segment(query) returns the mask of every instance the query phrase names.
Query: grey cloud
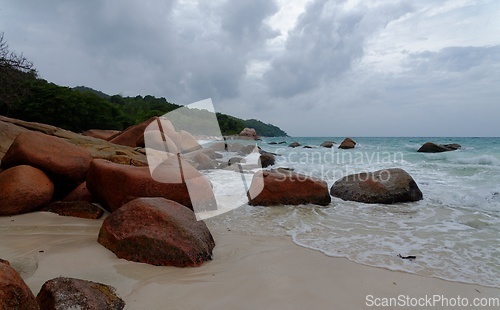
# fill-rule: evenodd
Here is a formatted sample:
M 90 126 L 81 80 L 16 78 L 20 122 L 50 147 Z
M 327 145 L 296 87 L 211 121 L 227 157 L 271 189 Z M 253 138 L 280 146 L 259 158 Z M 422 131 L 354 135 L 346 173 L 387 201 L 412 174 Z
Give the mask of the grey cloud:
M 277 124 L 293 135 L 447 135 L 488 134 L 488 127 L 500 130 L 496 118 L 500 111 L 498 104 L 498 84 L 500 80 L 500 47 L 498 42 L 490 39 L 488 44 L 455 30 L 454 24 L 466 29 L 462 22 L 466 20 L 473 33 L 485 34 L 485 38 L 494 38 L 500 24 L 492 19 L 488 24 L 477 25 L 499 6 L 494 2 L 472 2 L 453 8 L 451 2 L 420 1 L 412 2 L 404 0 L 359 2 L 312 0 L 289 33 L 285 45 L 280 49 L 273 38 L 278 34 L 266 22 L 278 9 L 274 2 L 265 0 L 165 1 L 109 0 L 105 1 L 53 0 L 49 4 L 36 0 L 0 0 L 0 26 L 13 50 L 24 53 L 47 80 L 67 86 L 86 85 L 112 94 L 165 96 L 170 101 L 183 104 L 211 97 L 220 111 L 244 118 L 257 118 Z M 263 77 L 256 74 L 247 75 L 246 69 L 250 62 L 266 72 Z M 409 49 L 404 55 L 394 55 L 400 49 Z M 450 48 L 449 42 L 465 45 Z
M 440 70 L 440 71 L 461 72 L 469 70 L 487 63 L 492 64 L 500 62 L 500 46 L 489 46 L 483 47 L 477 46 L 468 46 L 464 47 L 458 46 L 453 47 L 447 47 L 437 52 L 425 51 L 421 52 L 409 53 L 404 67 L 414 70 L 418 70 L 424 72 Z
M 55 2 L 50 10 L 30 11 L 32 27 L 43 29 L 45 35 L 55 42 L 64 42 L 67 60 L 59 58 L 59 63 L 44 71 L 50 80 L 52 75 L 61 76 L 71 62 L 82 64 L 84 68 L 79 71 L 81 83 L 110 93 L 124 91 L 126 95 L 149 94 L 164 96 L 177 103 L 187 103 L 211 96 L 215 100 L 233 98 L 239 94 L 240 81 L 246 75 L 246 66 L 250 58 L 264 48 L 262 43 L 278 34 L 265 24 L 264 20 L 278 10 L 275 2 L 266 0 L 252 1 L 226 1 L 222 3 L 213 2 L 209 4 L 202 2 L 193 5 L 175 1 L 65 1 Z M 27 4 L 12 2 L 10 9 L 16 9 L 20 12 L 28 8 Z M 100 71 L 98 79 L 84 76 L 96 75 Z M 113 86 L 108 89 L 104 88 L 103 84 Z M 15 22 L 21 24 L 28 21 L 21 20 Z M 40 61 L 47 64 L 47 58 Z
M 398 18 L 412 10 L 411 6 L 405 4 L 405 2 L 381 5 L 374 8 L 362 7 L 356 9 L 344 10 L 342 2 L 317 0 L 308 5 L 295 27 L 290 32 L 284 53 L 272 61 L 271 68 L 265 75 L 265 79 L 270 88 L 270 93 L 274 96 L 289 98 L 302 92 L 306 92 L 332 80 L 340 79 L 343 73 L 350 69 L 353 63 L 364 55 L 364 46 L 367 39 L 378 30 L 386 26 L 389 22 Z
M 233 40 L 238 42 L 245 41 L 250 44 L 258 44 L 264 40 L 277 36 L 279 33 L 273 30 L 267 25 L 263 23 L 264 20 L 277 12 L 278 7 L 274 1 L 264 0 L 244 0 L 234 1 L 228 0 L 220 7 L 222 29 L 228 32 Z

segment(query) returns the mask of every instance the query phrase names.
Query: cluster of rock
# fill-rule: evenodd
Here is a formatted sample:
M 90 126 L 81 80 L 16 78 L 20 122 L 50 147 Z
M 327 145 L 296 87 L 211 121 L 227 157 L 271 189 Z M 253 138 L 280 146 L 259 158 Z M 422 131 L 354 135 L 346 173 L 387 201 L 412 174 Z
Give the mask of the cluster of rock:
M 420 147 L 417 152 L 430 153 L 434 153 L 452 151 L 460 149 L 461 145 L 455 143 L 449 144 L 438 144 L 431 142 L 427 142 Z M 338 148 L 341 149 L 350 149 L 355 148 L 356 142 L 350 138 L 345 138 L 341 143 Z M 334 141 L 325 141 L 319 145 L 320 147 L 331 148 L 336 144 Z M 288 147 L 294 148 L 302 146 L 299 142 L 296 141 L 289 144 Z M 287 142 L 271 142 L 268 144 L 283 144 Z M 313 146 L 306 145 L 302 148 L 313 148 Z
M 350 138 L 345 138 L 341 143 L 338 148 L 341 149 L 348 149 L 355 148 L 356 142 Z M 332 148 L 336 143 L 336 142 L 327 140 L 320 144 L 320 147 L 328 148 Z M 295 141 L 289 144 L 288 147 L 294 148 L 302 146 L 300 143 Z M 313 146 L 311 146 L 305 145 L 307 146 L 303 146 L 303 148 L 313 148 Z M 269 143 L 272 144 L 279 144 L 277 143 Z
M 0 215 L 12 215 L 41 210 L 78 217 L 99 218 L 103 213 L 101 207 L 110 213 L 103 222 L 97 238 L 98 242 L 120 258 L 143 263 L 181 267 L 198 266 L 211 258 L 215 242 L 205 223 L 196 219 L 188 185 L 197 192 L 197 204 L 203 205 L 206 210 L 214 210 L 217 206 L 211 184 L 199 171 L 207 169 L 241 169 L 249 154 L 258 153 L 259 162 L 254 167 L 273 167 L 276 155 L 254 146 L 225 141 L 203 148 L 191 134 L 182 131 L 177 132 L 169 121 L 155 117 L 121 132 L 92 130 L 80 135 L 46 125 L 26 122 L 0 117 L 0 129 L 6 129 L 0 137 L 0 193 L 2 197 Z M 250 206 L 267 206 L 315 204 L 323 206 L 330 205 L 333 196 L 344 200 L 387 204 L 422 200 L 422 194 L 415 181 L 402 169 L 390 169 L 347 176 L 335 182 L 329 190 L 325 181 L 282 168 L 257 171 L 247 193 Z M 37 301 L 47 309 L 58 308 L 50 305 L 69 303 L 73 307 L 86 307 L 69 298 L 71 294 L 58 291 L 62 286 L 85 297 L 95 290 L 106 293 L 101 297 L 83 298 L 92 302 L 104 302 L 116 309 L 124 308 L 122 300 L 101 284 L 81 282 L 76 279 L 59 278 L 45 284 L 36 299 L 28 292 L 16 294 L 0 287 L 0 294 L 14 294 L 29 304 Z M 2 263 L 0 279 L 6 275 L 19 283 L 19 292 L 26 289 L 17 277 L 11 275 L 8 264 Z M 347 137 L 340 145 L 341 149 L 355 148 L 356 142 Z M 239 135 L 253 140 L 258 138 L 254 130 L 246 129 Z M 336 144 L 332 141 L 325 141 L 320 147 L 331 148 Z M 238 155 L 224 160 L 224 152 L 233 152 Z M 292 143 L 289 147 L 299 147 L 300 143 Z M 149 167 L 146 155 L 151 157 Z
M 0 122 L 0 127 L 8 129 L 0 137 L 0 146 L 8 146 L 2 154 L 0 175 L 1 217 L 36 211 L 49 211 L 64 215 L 92 218 L 99 218 L 103 213 L 101 207 L 110 212 L 102 225 L 97 241 L 120 258 L 157 265 L 167 265 L 181 267 L 198 266 L 211 258 L 215 243 L 205 223 L 196 220 L 186 182 L 206 199 L 208 209 L 216 203 L 210 182 L 197 170 L 188 163 L 173 154 L 151 172 L 147 165 L 146 156 L 139 149 L 144 140 L 144 133 L 137 129 L 145 124 L 132 127 L 118 135 L 110 136 L 112 141 L 122 143 L 122 146 L 87 136 L 79 135 L 44 125 L 3 118 Z M 74 302 L 71 307 L 49 305 L 60 304 L 67 301 L 54 301 L 64 294 L 50 291 L 53 285 L 44 285 L 36 299 L 44 304 L 43 309 L 57 309 L 76 307 L 92 309 L 121 309 L 120 302 L 113 308 L 97 306 L 86 307 Z M 179 150 L 190 150 L 199 145 L 194 137 L 182 132 L 177 132 L 173 139 L 178 139 L 175 145 Z M 9 287 L 0 289 L 0 295 L 17 294 L 27 305 L 29 297 L 12 292 Z M 82 288 L 83 299 L 90 301 L 86 296 L 90 289 Z M 9 272 L 5 273 L 8 278 L 16 279 Z M 102 293 L 101 284 L 93 284 Z M 55 286 L 68 287 L 67 283 Z M 4 309 L 18 309 L 13 306 Z M 181 173 L 179 165 L 183 168 Z
M 17 272 L 11 267 L 9 262 L 0 259 L 0 309 L 46 310 L 69 309 L 101 309 L 120 310 L 125 307 L 125 302 L 118 296 L 117 296 L 113 287 L 100 283 L 72 278 L 60 277 L 46 281 L 41 288 L 36 297 Z
M 274 170 L 262 171 L 255 174 L 248 192 L 249 204 L 263 206 L 292 205 L 313 204 L 325 206 L 330 204 L 332 196 L 345 200 L 358 202 L 388 204 L 419 201 L 423 198 L 422 193 L 411 176 L 403 170 L 398 168 L 381 170 L 372 172 L 349 175 L 337 180 L 329 190 L 325 181 L 312 177 L 296 173 L 287 169 L 279 168 Z

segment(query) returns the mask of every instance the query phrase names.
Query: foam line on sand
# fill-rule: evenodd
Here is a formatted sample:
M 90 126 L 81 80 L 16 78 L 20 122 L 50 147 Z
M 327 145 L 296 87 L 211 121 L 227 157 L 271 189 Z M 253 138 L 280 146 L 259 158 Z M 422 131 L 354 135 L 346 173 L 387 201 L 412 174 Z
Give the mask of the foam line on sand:
M 375 298 L 422 298 L 437 295 L 447 298 L 468 298 L 471 303 L 474 298 L 500 298 L 500 289 L 453 282 L 356 264 L 345 259 L 328 257 L 319 252 L 297 246 L 287 237 L 252 236 L 232 234 L 212 229 L 216 244 L 212 261 L 195 268 L 159 267 L 118 259 L 115 255 L 97 243 L 97 236 L 102 220 L 87 220 L 58 216 L 50 213 L 41 212 L 0 218 L 0 257 L 10 261 L 36 295 L 44 282 L 59 276 L 74 277 L 103 283 L 116 287 L 118 295 L 126 301 L 128 309 L 369 309 L 366 304 Z

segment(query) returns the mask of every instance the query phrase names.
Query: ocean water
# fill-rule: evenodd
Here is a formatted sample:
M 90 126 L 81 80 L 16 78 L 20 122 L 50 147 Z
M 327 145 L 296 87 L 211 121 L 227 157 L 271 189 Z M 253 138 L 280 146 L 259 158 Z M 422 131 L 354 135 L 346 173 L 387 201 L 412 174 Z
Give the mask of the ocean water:
M 327 182 L 329 187 L 338 179 L 348 174 L 390 168 L 402 168 L 412 176 L 423 193 L 424 199 L 418 202 L 388 205 L 351 202 L 332 197 L 331 205 L 325 207 L 312 205 L 261 207 L 250 206 L 243 201 L 242 206 L 226 213 L 206 220 L 209 226 L 238 233 L 257 235 L 289 235 L 297 245 L 320 251 L 329 256 L 346 258 L 357 263 L 456 281 L 496 287 L 500 287 L 500 138 L 352 138 L 357 142 L 356 149 L 347 150 L 320 148 L 322 141 L 331 140 L 339 143 L 344 139 L 340 137 L 301 138 L 265 138 L 257 144 L 264 150 L 280 154 L 274 167 L 289 167 L 300 173 L 321 178 Z M 418 148 L 427 141 L 439 143 L 457 143 L 462 145 L 462 149 L 450 152 L 429 154 L 417 152 Z M 221 176 L 212 180 L 216 195 L 223 196 L 233 191 L 239 185 L 240 179 Z M 314 148 L 290 148 L 286 146 L 294 141 Z M 397 254 L 404 256 L 415 255 L 415 260 L 400 259 Z M 271 145 L 271 142 L 287 141 L 286 144 Z

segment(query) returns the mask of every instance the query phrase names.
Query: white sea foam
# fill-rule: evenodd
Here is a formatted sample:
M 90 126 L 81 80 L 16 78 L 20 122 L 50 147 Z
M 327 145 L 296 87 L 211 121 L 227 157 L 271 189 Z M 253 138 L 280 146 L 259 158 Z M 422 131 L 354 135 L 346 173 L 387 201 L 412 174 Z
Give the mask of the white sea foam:
M 472 165 L 483 165 L 500 166 L 500 159 L 492 155 L 482 155 L 478 156 L 469 158 L 456 158 L 454 161 L 455 163 L 467 165 L 471 164 Z
M 424 194 L 424 199 L 420 202 L 390 205 L 371 205 L 334 199 L 328 207 L 305 206 L 251 207 L 246 204 L 230 212 L 208 220 L 211 224 L 248 234 L 271 235 L 288 235 L 299 245 L 320 251 L 331 256 L 345 257 L 359 263 L 409 272 L 451 280 L 500 287 L 500 195 L 499 142 L 495 148 L 485 142 L 483 147 L 475 140 L 473 150 L 464 149 L 460 151 L 436 154 L 417 154 L 415 145 L 420 142 L 394 138 L 385 140 L 367 139 L 361 143 L 365 152 L 403 152 L 404 158 L 398 161 L 351 163 L 344 164 L 326 163 L 314 158 L 301 162 L 299 155 L 290 156 L 291 151 L 297 153 L 303 150 L 266 145 L 265 141 L 260 144 L 264 149 L 284 155 L 280 165 L 294 168 L 299 172 L 324 178 L 330 187 L 337 177 L 320 173 L 320 168 L 351 173 L 397 167 L 405 169 L 415 180 Z M 214 183 L 214 191 L 221 193 L 232 193 L 232 180 L 222 178 Z M 318 145 L 326 138 L 296 140 L 303 144 Z M 400 259 L 397 254 L 417 256 L 414 261 Z M 317 148 L 304 152 L 332 152 L 328 149 Z M 343 151 L 335 150 L 337 155 L 347 152 L 355 152 L 361 149 Z M 457 141 L 466 147 L 468 140 Z

